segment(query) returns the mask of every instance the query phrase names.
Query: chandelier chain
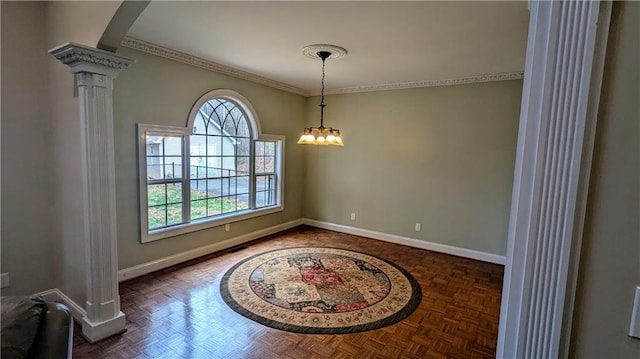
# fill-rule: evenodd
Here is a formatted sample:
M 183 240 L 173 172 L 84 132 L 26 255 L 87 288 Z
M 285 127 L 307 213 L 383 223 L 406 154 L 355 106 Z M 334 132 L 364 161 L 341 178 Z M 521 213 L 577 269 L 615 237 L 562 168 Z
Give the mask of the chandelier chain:
M 321 107 L 321 111 L 320 122 L 321 127 L 325 127 L 323 125 L 323 117 L 324 107 L 326 106 L 324 102 L 324 97 L 325 77 L 325 67 L 326 57 L 322 56 L 322 70 L 321 91 L 321 101 L 319 105 Z

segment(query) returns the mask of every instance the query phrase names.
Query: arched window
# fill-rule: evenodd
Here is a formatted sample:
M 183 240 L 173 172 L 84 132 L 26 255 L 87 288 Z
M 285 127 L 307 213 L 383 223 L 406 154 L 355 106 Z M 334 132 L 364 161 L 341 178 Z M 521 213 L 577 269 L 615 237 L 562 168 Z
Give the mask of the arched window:
M 185 128 L 139 124 L 140 195 L 141 241 L 145 242 L 224 224 L 282 210 L 282 194 L 283 136 L 262 135 L 257 116 L 248 101 L 238 93 L 228 90 L 213 90 L 200 98 L 193 106 Z

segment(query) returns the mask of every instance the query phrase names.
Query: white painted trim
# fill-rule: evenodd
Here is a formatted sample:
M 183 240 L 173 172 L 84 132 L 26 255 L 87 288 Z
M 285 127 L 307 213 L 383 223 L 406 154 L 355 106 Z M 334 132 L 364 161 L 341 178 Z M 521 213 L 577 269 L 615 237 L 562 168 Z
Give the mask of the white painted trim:
M 570 273 L 578 261 L 584 215 L 585 198 L 592 151 L 596 117 L 592 106 L 599 101 L 599 79 L 602 75 L 596 39 L 608 24 L 609 12 L 604 17 L 600 2 L 550 2 L 532 1 L 523 91 L 507 249 L 507 256 L 499 325 L 497 358 L 555 358 L 568 355 L 567 346 L 570 329 L 571 303 L 576 284 Z
M 83 334 L 91 341 L 96 341 L 125 330 L 125 318 L 120 309 L 119 290 L 117 279 L 117 252 L 115 194 L 115 174 L 113 124 L 113 79 L 133 61 L 110 52 L 72 43 L 67 43 L 51 50 L 51 54 L 70 68 L 75 77 L 75 88 L 78 97 L 80 138 L 82 150 L 82 202 L 84 206 L 84 215 L 81 220 L 84 228 L 86 269 L 86 300 L 85 304 L 86 316 L 82 318 Z
M 126 36 L 121 42 L 121 46 L 169 59 L 207 70 L 242 79 L 264 85 L 281 90 L 301 95 L 304 95 L 304 90 L 284 83 L 266 78 L 255 74 L 240 70 L 224 65 L 197 57 L 175 50 L 134 38 Z
M 118 271 L 118 280 L 122 282 L 190 260 L 239 245 L 257 239 L 305 224 L 311 226 L 349 234 L 357 235 L 384 241 L 447 254 L 503 265 L 505 264 L 505 257 L 500 255 L 425 241 L 353 227 L 346 226 L 303 218 L 291 221 L 208 245 L 127 268 Z
M 284 223 L 249 233 L 222 241 L 187 251 L 162 258 L 124 269 L 118 271 L 118 280 L 123 281 L 128 280 L 190 260 L 219 251 L 233 247 L 259 238 L 280 232 L 303 224 L 302 218 Z
M 180 62 L 207 70 L 231 76 L 264 85 L 281 90 L 305 96 L 315 96 L 321 94 L 317 89 L 306 90 L 244 71 L 197 57 L 178 51 L 131 37 L 126 37 L 121 41 L 121 46 Z M 480 74 L 448 79 L 442 79 L 406 82 L 402 83 L 379 84 L 339 88 L 325 89 L 325 94 L 339 94 L 380 91 L 427 87 L 446 86 L 475 83 L 522 79 L 524 75 L 524 71 L 515 71 L 515 72 Z
M 326 229 L 349 234 L 361 236 L 422 249 L 478 260 L 497 264 L 504 265 L 506 260 L 505 256 L 474 250 L 421 240 L 385 233 L 354 227 L 325 222 L 304 218 L 303 224 L 319 228 Z
M 612 1 L 602 1 L 598 22 L 598 28 L 595 41 L 595 51 L 593 67 L 591 75 L 591 87 L 589 91 L 588 107 L 586 116 L 585 135 L 583 146 L 583 162 L 579 179 L 576 201 L 576 207 L 574 231 L 574 241 L 569 260 L 567 285 L 566 290 L 565 311 L 562 326 L 564 334 L 560 337 L 560 348 L 559 352 L 561 358 L 568 358 L 570 346 L 576 290 L 578 279 L 579 263 L 582 247 L 582 242 L 588 197 L 589 187 L 598 113 L 606 53 L 610 24 L 612 5 Z
M 70 309 L 72 316 L 74 320 L 80 323 L 87 313 L 85 309 L 70 298 L 57 288 L 55 288 L 35 294 L 43 296 L 47 300 L 65 304 Z
M 70 309 L 73 320 L 82 326 L 82 336 L 91 343 L 93 343 L 124 331 L 125 325 L 125 315 L 120 311 L 113 317 L 101 322 L 94 322 L 87 319 L 87 311 L 57 288 L 55 288 L 35 294 L 43 296 L 46 300 L 64 304 Z
M 87 316 L 83 317 L 81 321 L 82 329 L 82 334 L 87 341 L 92 344 L 108 337 L 122 333 L 126 330 L 126 320 L 123 312 L 119 311 L 116 315 L 106 320 L 99 322 L 92 321 Z
M 487 74 L 471 75 L 457 78 L 417 81 L 400 83 L 382 84 L 348 87 L 341 88 L 325 89 L 325 93 L 330 95 L 337 94 L 359 93 L 366 92 L 383 91 L 430 87 L 436 87 L 489 82 L 513 80 L 523 79 L 524 75 L 523 71 L 516 72 L 496 73 Z M 309 91 L 305 91 L 305 96 L 317 96 L 321 94 L 316 88 L 315 90 Z

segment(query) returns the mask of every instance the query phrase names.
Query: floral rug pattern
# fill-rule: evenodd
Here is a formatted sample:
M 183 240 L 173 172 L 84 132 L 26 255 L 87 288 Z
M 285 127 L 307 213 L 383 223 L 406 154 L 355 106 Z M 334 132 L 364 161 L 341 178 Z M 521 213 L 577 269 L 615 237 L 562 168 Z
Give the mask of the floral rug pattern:
M 221 283 L 221 295 L 225 302 L 238 313 L 257 322 L 275 328 L 294 332 L 332 334 L 357 332 L 375 329 L 395 323 L 405 318 L 414 311 L 421 299 L 420 287 L 410 274 L 398 266 L 377 257 L 353 251 L 334 248 L 316 247 L 303 247 L 271 251 L 248 258 L 235 265 L 224 276 Z

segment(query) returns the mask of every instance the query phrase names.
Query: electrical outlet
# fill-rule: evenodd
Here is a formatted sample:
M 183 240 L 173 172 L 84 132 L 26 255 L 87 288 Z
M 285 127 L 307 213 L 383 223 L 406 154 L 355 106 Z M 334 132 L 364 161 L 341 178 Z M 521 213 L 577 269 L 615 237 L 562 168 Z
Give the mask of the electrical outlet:
M 356 217 L 356 214 L 355 213 L 351 213 L 351 216 L 350 217 L 352 221 L 355 221 Z
M 420 232 L 421 230 L 421 223 L 416 223 L 415 226 L 415 230 L 416 232 Z
M 10 284 L 9 278 L 9 274 L 8 272 L 6 273 L 2 273 L 0 277 L 0 288 L 4 288 L 9 286 Z
M 226 232 L 230 231 L 230 224 L 226 223 L 224 227 L 225 231 L 228 231 Z

